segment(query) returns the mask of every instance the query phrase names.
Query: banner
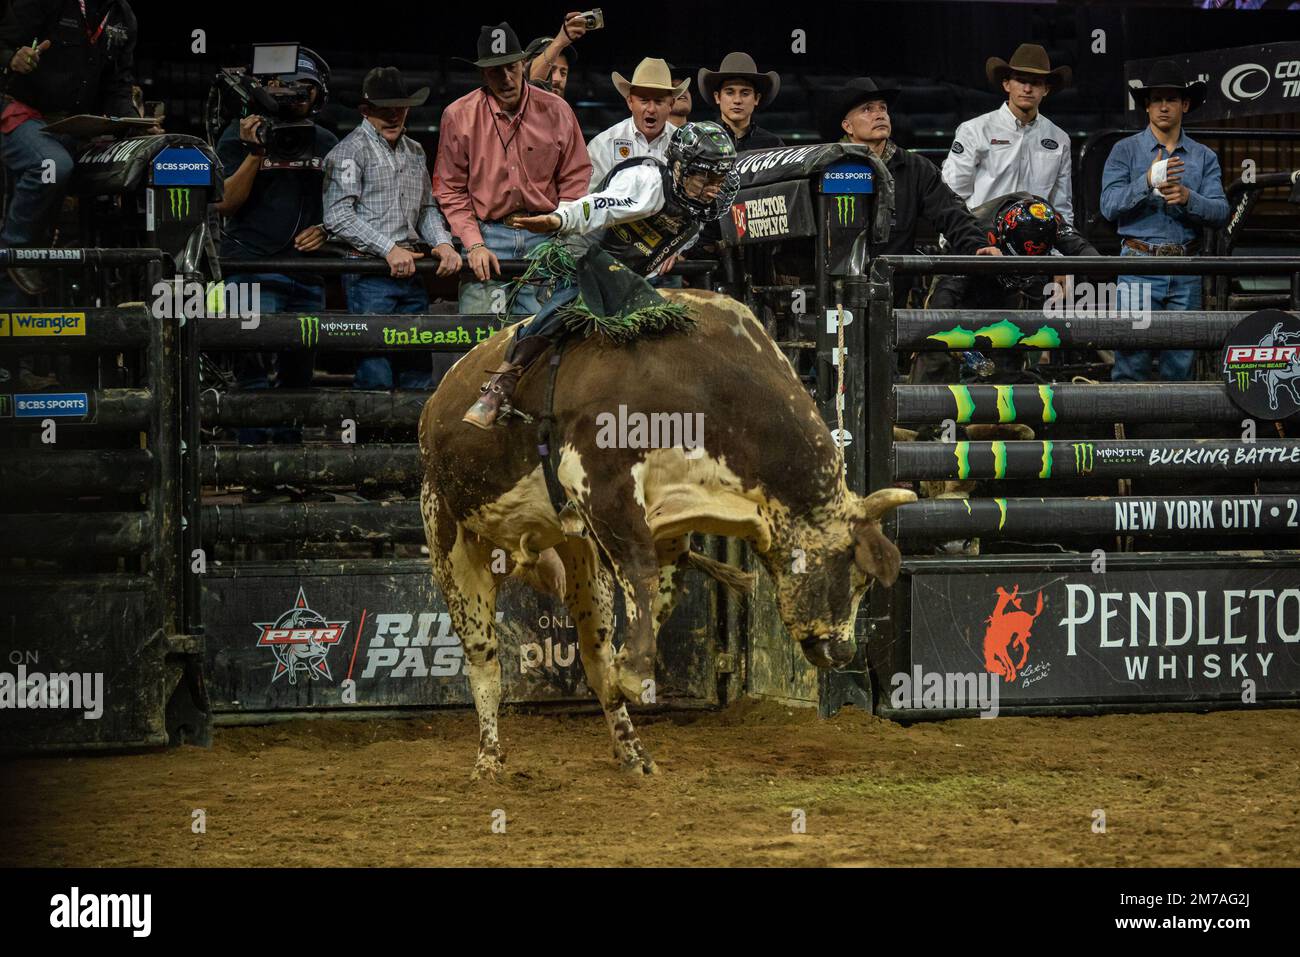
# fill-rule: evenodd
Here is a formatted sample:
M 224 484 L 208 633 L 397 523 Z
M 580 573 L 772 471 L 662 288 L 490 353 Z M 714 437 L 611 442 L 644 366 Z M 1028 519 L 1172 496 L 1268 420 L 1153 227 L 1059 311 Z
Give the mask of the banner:
M 813 236 L 817 233 L 807 180 L 795 180 L 740 191 L 732 205 L 729 214 L 720 220 L 723 238 L 729 242 L 744 245 L 791 237 Z
M 1001 702 L 1008 705 L 1087 701 L 1136 702 L 1293 697 L 1300 693 L 1300 567 L 1274 567 L 1063 573 L 917 574 L 911 588 L 911 664 L 925 673 L 990 675 L 999 677 Z
M 1199 79 L 1207 83 L 1206 100 L 1188 115 L 1187 122 L 1203 126 L 1209 121 L 1300 112 L 1300 40 L 1131 61 L 1124 63 L 1127 89 L 1126 104 L 1130 126 L 1145 127 L 1148 121 L 1140 103 L 1134 99 L 1134 85 L 1144 83 L 1156 59 L 1169 59 L 1180 65 L 1189 81 Z

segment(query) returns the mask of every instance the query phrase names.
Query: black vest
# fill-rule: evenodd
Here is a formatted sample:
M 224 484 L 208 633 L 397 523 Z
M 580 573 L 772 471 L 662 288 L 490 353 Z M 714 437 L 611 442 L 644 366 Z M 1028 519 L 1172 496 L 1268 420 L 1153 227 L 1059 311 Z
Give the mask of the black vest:
M 656 166 L 660 173 L 665 204 L 660 211 L 644 218 L 607 227 L 597 239 L 603 248 L 630 269 L 642 276 L 647 276 L 679 251 L 697 235 L 706 217 L 677 200 L 674 194 L 672 171 L 655 157 L 641 156 L 623 161 L 610 170 L 598 186 L 596 192 L 604 191 L 614 176 L 624 170 L 643 164 Z

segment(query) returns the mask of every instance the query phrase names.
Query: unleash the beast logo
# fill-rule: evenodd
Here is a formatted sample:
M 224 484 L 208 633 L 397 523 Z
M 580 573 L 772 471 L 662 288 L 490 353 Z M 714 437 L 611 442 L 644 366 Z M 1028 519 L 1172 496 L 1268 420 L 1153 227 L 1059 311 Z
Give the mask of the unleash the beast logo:
M 272 677 L 272 682 L 287 674 L 290 684 L 297 684 L 298 672 L 305 672 L 312 681 L 323 679 L 333 681 L 327 660 L 330 649 L 340 642 L 349 621 L 327 621 L 318 613 L 308 607 L 303 589 L 301 585 L 294 606 L 279 616 L 275 622 L 253 623 L 259 630 L 258 647 L 270 647 L 276 659 L 276 667 Z
M 1041 614 L 1044 604 L 1042 590 L 1038 592 L 1036 608 L 1032 614 L 1022 610 L 1018 583 L 1009 594 L 1001 585 L 997 589 L 998 599 L 992 615 L 985 620 L 988 624 L 983 640 L 983 647 L 986 672 L 1001 676 L 1006 682 L 1015 682 L 1018 673 L 1025 665 L 1029 652 L 1028 638 L 1035 619 Z M 1012 662 L 1012 648 L 1020 651 L 1019 662 Z M 1016 611 L 1008 611 L 1008 606 L 1013 606 Z

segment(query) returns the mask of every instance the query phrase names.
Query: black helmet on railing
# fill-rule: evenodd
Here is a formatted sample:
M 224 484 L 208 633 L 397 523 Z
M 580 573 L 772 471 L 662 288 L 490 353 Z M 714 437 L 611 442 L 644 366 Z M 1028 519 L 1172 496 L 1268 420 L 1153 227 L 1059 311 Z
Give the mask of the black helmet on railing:
M 1055 246 L 1061 220 L 1056 210 L 1045 200 L 1035 197 L 1030 199 L 1018 199 L 1009 203 L 998 211 L 987 234 L 988 242 L 1000 248 L 1005 255 L 1023 257 L 1049 256 Z M 1028 289 L 1041 284 L 1041 277 L 1034 275 L 1004 275 L 997 278 L 1009 288 Z

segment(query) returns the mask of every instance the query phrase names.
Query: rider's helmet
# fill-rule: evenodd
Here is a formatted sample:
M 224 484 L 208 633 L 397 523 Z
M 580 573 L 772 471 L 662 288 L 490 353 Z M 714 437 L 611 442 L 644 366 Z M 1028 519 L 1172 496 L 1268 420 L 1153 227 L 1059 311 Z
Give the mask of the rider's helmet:
M 1060 221 L 1058 212 L 1045 200 L 1036 197 L 1031 199 L 1018 199 L 999 210 L 987 235 L 988 242 L 1000 248 L 1005 255 L 1030 257 L 1050 255 L 1056 243 Z M 1015 276 L 1007 275 L 998 277 L 1002 283 L 1010 288 L 1028 289 L 1041 284 L 1041 277 L 1022 275 Z
M 685 124 L 673 132 L 667 148 L 665 163 L 672 172 L 674 196 L 679 202 L 708 219 L 717 218 L 727 211 L 739 188 L 739 177 L 736 168 L 737 151 L 731 139 L 718 123 L 704 121 Z M 686 195 L 685 184 L 690 177 L 700 173 L 713 177 L 722 177 L 721 191 L 712 202 Z

